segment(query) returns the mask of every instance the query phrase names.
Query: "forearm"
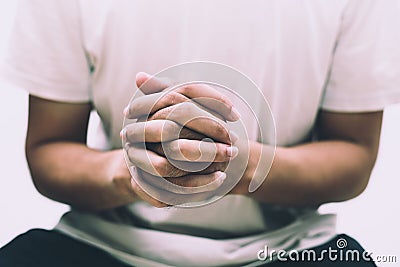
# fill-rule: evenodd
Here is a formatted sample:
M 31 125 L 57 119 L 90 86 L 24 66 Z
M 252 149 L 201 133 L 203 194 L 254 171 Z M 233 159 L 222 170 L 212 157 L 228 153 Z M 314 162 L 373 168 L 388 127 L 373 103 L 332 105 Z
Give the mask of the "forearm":
M 121 150 L 117 150 L 106 152 L 94 150 L 89 148 L 84 144 L 68 142 L 54 142 L 39 145 L 32 148 L 27 148 L 27 156 L 33 180 L 39 192 L 48 197 L 54 200 L 65 203 L 77 208 L 93 211 L 101 210 L 111 208 L 129 203 L 135 200 L 135 195 L 130 189 L 129 179 L 115 179 L 116 175 L 129 175 L 127 168 L 123 166 L 123 156 Z
M 375 161 L 375 154 L 363 146 L 358 144 L 344 141 L 324 141 L 301 145 L 289 148 L 277 148 L 272 166 L 264 182 L 258 190 L 250 195 L 260 201 L 285 205 L 298 206 L 317 206 L 323 203 L 330 202 L 343 201 L 355 197 L 363 191 L 368 183 L 369 177 Z M 266 170 L 256 171 L 253 168 L 252 175 L 265 175 Z M 262 149 L 266 155 L 270 149 L 266 146 L 261 146 L 257 150 Z M 250 176 L 246 178 L 250 181 Z

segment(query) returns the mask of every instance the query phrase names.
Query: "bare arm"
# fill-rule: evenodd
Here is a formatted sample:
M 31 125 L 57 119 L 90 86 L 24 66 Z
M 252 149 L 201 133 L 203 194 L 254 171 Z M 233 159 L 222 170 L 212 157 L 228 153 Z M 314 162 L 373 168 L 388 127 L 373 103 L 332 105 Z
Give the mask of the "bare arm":
M 130 185 L 130 174 L 125 164 L 121 150 L 104 152 L 91 149 L 86 146 L 86 138 L 88 121 L 91 108 L 90 103 L 76 104 L 70 104 L 50 101 L 30 96 L 29 101 L 29 119 L 26 146 L 26 154 L 33 181 L 39 192 L 54 200 L 68 204 L 77 208 L 94 211 L 115 207 L 132 202 L 136 199 Z
M 107 152 L 91 149 L 86 146 L 86 140 L 88 121 L 91 108 L 90 103 L 74 104 L 56 102 L 30 96 L 29 101 L 29 121 L 26 145 L 26 155 L 34 183 L 39 192 L 50 198 L 70 205 L 74 207 L 91 211 L 97 211 L 112 208 L 130 203 L 139 199 L 146 201 L 155 207 L 165 207 L 166 205 L 148 194 L 132 179 L 124 160 L 123 154 L 121 149 Z M 216 169 L 200 177 L 186 178 L 181 185 L 193 186 L 214 181 L 220 180 L 220 173 L 216 170 L 223 167 L 215 165 Z M 158 164 L 147 162 L 143 166 L 157 167 L 158 170 L 167 171 L 166 176 L 173 178 L 177 174 L 166 161 L 157 160 Z M 234 155 L 227 155 L 226 145 L 220 145 L 217 150 L 220 162 L 228 160 Z M 228 101 L 224 96 L 217 94 L 213 91 L 209 91 L 205 96 L 219 99 L 223 102 Z M 221 135 L 220 127 L 208 131 L 212 136 Z M 223 109 L 228 117 L 232 114 L 228 109 L 229 103 Z M 130 156 L 141 158 L 136 149 Z
M 377 156 L 382 118 L 382 112 L 362 113 L 337 113 L 321 111 L 316 124 L 316 132 L 319 138 L 318 142 L 304 144 L 288 148 L 277 148 L 274 161 L 271 170 L 262 186 L 255 192 L 251 196 L 261 201 L 287 205 L 304 206 L 317 206 L 323 203 L 348 200 L 360 194 L 366 187 Z M 255 173 L 255 163 L 260 157 L 260 151 L 267 148 L 259 143 L 252 144 L 251 158 L 248 169 L 240 185 L 235 189 L 235 193 L 248 194 L 247 187 L 251 178 Z
M 271 161 L 271 147 L 255 142 L 250 142 L 249 160 L 244 174 L 238 185 L 233 189 L 231 193 L 247 195 L 263 202 L 294 206 L 317 206 L 323 203 L 330 202 L 342 201 L 355 197 L 363 191 L 368 183 L 370 175 L 376 159 L 379 143 L 382 116 L 383 112 L 357 113 L 339 113 L 324 111 L 320 111 L 315 126 L 315 130 L 318 141 L 289 147 L 277 147 L 272 167 L 268 174 L 268 164 L 264 164 Z M 259 181 L 267 177 L 258 190 L 253 193 L 248 192 L 250 181 L 254 178 Z M 248 140 L 241 140 L 233 145 L 240 147 L 237 160 L 241 160 L 241 154 L 240 143 Z M 147 131 L 157 136 L 158 140 L 162 140 L 159 131 Z

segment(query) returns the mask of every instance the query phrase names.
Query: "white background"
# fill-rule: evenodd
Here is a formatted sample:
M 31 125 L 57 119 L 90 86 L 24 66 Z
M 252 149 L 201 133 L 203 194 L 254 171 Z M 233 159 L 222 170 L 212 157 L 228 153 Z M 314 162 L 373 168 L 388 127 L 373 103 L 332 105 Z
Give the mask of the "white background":
M 17 235 L 32 228 L 51 228 L 56 224 L 61 214 L 68 210 L 67 206 L 52 201 L 43 197 L 37 193 L 31 181 L 24 154 L 24 142 L 27 120 L 27 93 L 0 81 L 0 174 L 0 247 L 5 244 Z M 400 162 L 398 151 L 400 150 L 400 105 L 395 105 L 385 110 L 384 123 L 378 160 L 376 165 L 367 190 L 358 198 L 344 203 L 324 205 L 322 212 L 337 212 L 339 216 L 338 223 L 338 232 L 344 232 L 354 237 L 367 249 L 372 251 L 376 255 L 380 254 L 397 256 L 397 261 L 400 262 L 400 218 L 399 214 L 400 194 L 400 172 L 399 168 Z M 0 59 L 4 56 L 16 6 L 16 1 L 10 1 L 0 0 Z M 381 264 L 381 266 L 398 266 L 394 264 Z

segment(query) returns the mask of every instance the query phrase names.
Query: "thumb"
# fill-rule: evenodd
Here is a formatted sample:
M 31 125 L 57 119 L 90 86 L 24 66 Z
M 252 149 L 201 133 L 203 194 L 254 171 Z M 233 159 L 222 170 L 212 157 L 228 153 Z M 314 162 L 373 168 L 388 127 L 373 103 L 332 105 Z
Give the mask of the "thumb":
M 151 94 L 159 92 L 172 85 L 172 82 L 170 81 L 166 78 L 160 78 L 153 76 L 150 75 L 144 72 L 140 72 L 136 74 L 136 84 L 139 89 L 145 94 Z

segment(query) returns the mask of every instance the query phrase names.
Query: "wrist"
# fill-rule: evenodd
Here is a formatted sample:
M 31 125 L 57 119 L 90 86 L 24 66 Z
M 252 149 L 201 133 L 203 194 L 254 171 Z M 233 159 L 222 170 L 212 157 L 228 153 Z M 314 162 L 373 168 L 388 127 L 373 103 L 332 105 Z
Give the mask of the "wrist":
M 125 161 L 122 149 L 117 149 L 119 150 L 114 150 L 107 152 L 107 163 L 105 164 L 107 177 L 107 182 L 119 196 L 124 205 L 125 204 L 135 201 L 137 198 L 135 193 L 133 190 L 131 183 L 131 175 Z
M 234 193 L 245 195 L 249 195 L 260 188 L 263 184 L 266 179 L 272 179 L 271 176 L 276 176 L 274 170 L 272 170 L 272 163 L 274 159 L 274 148 L 254 141 L 248 141 L 250 142 L 243 147 L 249 151 L 246 157 L 247 163 L 246 168 L 240 181 L 235 188 L 233 192 Z

